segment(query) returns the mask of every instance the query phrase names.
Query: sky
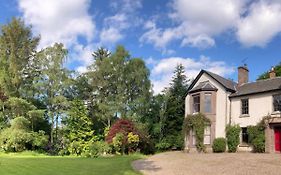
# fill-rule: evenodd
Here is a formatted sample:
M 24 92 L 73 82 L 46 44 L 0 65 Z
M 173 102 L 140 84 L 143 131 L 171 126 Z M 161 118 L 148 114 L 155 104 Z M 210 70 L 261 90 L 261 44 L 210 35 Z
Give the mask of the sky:
M 27 25 L 32 25 L 33 35 L 41 35 L 41 40 L 38 49 L 44 48 L 58 42 L 62 42 L 69 51 L 68 59 L 66 66 L 71 69 L 84 72 L 87 66 L 93 63 L 91 52 L 102 46 L 114 51 L 116 45 L 123 45 L 130 53 L 132 57 L 142 58 L 150 70 L 150 77 L 155 95 L 169 85 L 174 70 L 177 64 L 184 64 L 186 76 L 191 79 L 195 77 L 201 69 L 208 70 L 230 79 L 237 81 L 237 67 L 244 64 L 248 64 L 250 81 L 255 81 L 259 74 L 267 71 L 273 66 L 281 62 L 281 0 L 275 0 L 46 0 L 0 0 L 0 26 L 8 23 L 12 17 L 21 17 Z

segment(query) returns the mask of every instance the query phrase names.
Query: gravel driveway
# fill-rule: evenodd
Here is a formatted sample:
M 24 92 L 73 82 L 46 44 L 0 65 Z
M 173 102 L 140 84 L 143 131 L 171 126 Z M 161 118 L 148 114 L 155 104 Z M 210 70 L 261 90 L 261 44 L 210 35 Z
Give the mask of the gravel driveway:
M 189 154 L 181 152 L 167 152 L 165 153 L 157 154 L 143 160 L 138 160 L 133 162 L 132 164 L 135 169 L 141 172 L 145 175 L 281 175 L 281 154 L 266 154 L 244 153 L 223 153 L 219 154 L 209 153 L 206 154 L 190 153 Z

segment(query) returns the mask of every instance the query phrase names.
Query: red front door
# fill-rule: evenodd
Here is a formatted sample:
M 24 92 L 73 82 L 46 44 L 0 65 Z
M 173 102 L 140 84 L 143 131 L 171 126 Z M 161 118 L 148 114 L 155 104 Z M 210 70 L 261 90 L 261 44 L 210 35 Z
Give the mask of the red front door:
M 275 151 L 279 151 L 280 153 L 281 149 L 281 128 L 276 128 L 274 129 L 275 141 Z

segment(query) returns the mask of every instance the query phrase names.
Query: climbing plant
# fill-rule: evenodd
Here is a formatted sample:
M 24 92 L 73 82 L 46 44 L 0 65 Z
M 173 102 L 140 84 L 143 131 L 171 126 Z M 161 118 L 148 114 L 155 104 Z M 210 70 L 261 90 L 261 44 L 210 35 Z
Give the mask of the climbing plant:
M 239 125 L 235 124 L 237 125 L 227 125 L 226 128 L 226 136 L 228 148 L 228 152 L 236 152 L 237 150 L 237 146 L 239 145 L 240 139 L 240 133 L 241 129 Z
M 210 125 L 210 121 L 204 114 L 200 113 L 196 114 L 187 116 L 184 121 L 183 131 L 187 133 L 187 134 L 190 133 L 191 129 L 194 133 L 195 132 L 196 143 L 196 147 L 199 152 L 205 152 L 206 148 L 204 144 L 204 131 L 207 126 Z

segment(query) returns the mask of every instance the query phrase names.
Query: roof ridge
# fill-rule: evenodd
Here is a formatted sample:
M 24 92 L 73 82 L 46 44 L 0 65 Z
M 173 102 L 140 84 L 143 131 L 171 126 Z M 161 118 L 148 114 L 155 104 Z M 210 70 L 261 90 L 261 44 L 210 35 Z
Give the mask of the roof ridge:
M 205 72 L 213 74 L 218 76 L 222 78 L 235 84 L 238 84 L 236 82 L 222 76 L 217 74 L 210 71 L 208 71 L 203 69 L 203 71 L 206 71 Z
M 269 81 L 277 79 L 281 79 L 281 76 L 279 76 L 277 77 L 265 79 L 257 80 L 253 82 L 249 82 L 241 84 L 240 86 L 246 85 L 247 84 L 251 84 L 260 82 Z

